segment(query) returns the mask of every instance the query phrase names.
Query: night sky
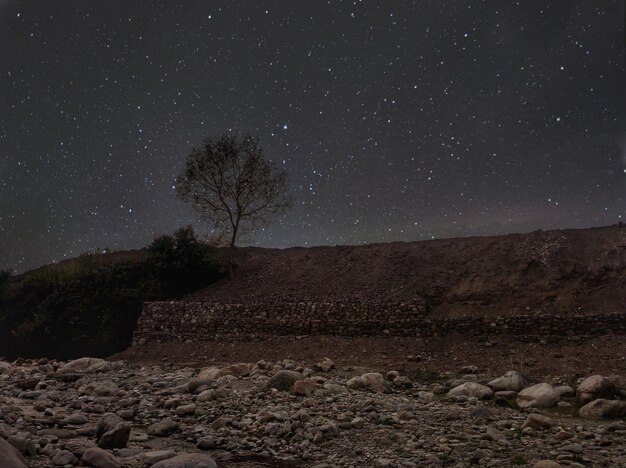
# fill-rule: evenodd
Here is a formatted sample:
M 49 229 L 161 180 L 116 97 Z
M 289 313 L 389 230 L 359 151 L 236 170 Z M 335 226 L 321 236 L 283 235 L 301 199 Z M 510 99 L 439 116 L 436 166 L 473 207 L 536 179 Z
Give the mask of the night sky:
M 583 227 L 613 224 L 626 217 L 626 91 L 623 1 L 350 1 L 202 1 L 0 0 L 0 267 L 21 270 L 99 248 L 126 249 L 144 246 L 154 237 L 192 222 L 205 236 L 209 229 L 176 195 L 172 185 L 189 151 L 206 137 L 226 133 L 258 135 L 267 156 L 287 170 L 295 200 L 293 209 L 247 242 L 268 247 L 349 244 L 519 232 L 557 227 Z

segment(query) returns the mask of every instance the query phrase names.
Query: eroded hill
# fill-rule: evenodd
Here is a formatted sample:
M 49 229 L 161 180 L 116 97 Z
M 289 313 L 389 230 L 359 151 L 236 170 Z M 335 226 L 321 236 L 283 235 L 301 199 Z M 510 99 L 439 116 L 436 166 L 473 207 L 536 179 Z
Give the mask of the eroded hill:
M 626 227 L 620 225 L 600 228 L 542 231 L 493 237 L 480 237 L 348 246 L 276 249 L 238 248 L 232 255 L 233 275 L 186 297 L 186 300 L 242 303 L 280 301 L 298 302 L 305 301 L 319 302 L 332 301 L 399 302 L 424 299 L 433 313 L 442 316 L 461 316 L 471 314 L 505 314 L 523 311 L 586 312 L 612 312 L 620 310 L 626 303 Z

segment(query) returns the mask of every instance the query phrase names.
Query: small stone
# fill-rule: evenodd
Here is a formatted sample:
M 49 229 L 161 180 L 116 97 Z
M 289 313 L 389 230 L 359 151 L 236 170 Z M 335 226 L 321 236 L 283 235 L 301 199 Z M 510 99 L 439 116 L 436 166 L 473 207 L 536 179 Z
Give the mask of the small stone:
M 399 376 L 393 379 L 393 384 L 398 387 L 407 388 L 411 387 L 412 383 L 410 379 L 406 376 Z
M 162 420 L 164 421 L 159 421 L 149 426 L 146 430 L 147 434 L 152 436 L 159 437 L 166 437 L 180 430 L 179 424 L 171 420 Z
M 467 382 L 455 387 L 448 392 L 446 396 L 450 397 L 467 396 L 476 398 L 483 399 L 491 398 L 493 394 L 492 390 L 488 387 L 474 382 Z
M 293 394 L 300 396 L 311 396 L 315 389 L 315 385 L 313 382 L 306 380 L 301 380 L 295 382 L 293 386 Z
M 140 457 L 145 464 L 151 466 L 156 463 L 160 461 L 169 459 L 177 455 L 174 450 L 161 450 L 159 451 L 155 451 L 147 452 L 143 453 Z
M 156 463 L 150 468 L 217 468 L 217 465 L 212 457 L 205 454 L 195 453 L 184 453 L 174 457 L 163 460 Z
M 181 416 L 193 415 L 195 413 L 196 409 L 196 405 L 194 404 L 185 404 L 187 405 L 182 405 L 177 407 L 175 411 L 176 415 Z
M 560 464 L 559 463 L 552 460 L 540 460 L 533 465 L 533 468 L 564 468 L 564 465 Z
M 548 429 L 554 426 L 554 421 L 550 418 L 546 416 L 536 413 L 532 413 L 528 415 L 528 416 L 522 426 L 522 430 L 528 427 L 538 430 Z
M 218 441 L 216 437 L 212 436 L 209 435 L 201 438 L 198 440 L 197 445 L 198 448 L 204 450 L 213 450 L 217 448 L 218 446 Z
M 266 382 L 265 387 L 267 389 L 274 389 L 287 392 L 291 391 L 296 381 L 304 380 L 304 376 L 299 372 L 291 370 L 281 370 L 276 373 Z
M 365 421 L 363 418 L 359 417 L 355 417 L 350 423 L 351 427 L 355 428 L 356 429 L 362 429 L 365 425 Z
M 57 466 L 73 465 L 76 460 L 74 454 L 67 450 L 62 450 L 58 452 L 52 459 L 52 463 Z
M 105 449 L 120 448 L 124 448 L 128 441 L 131 430 L 131 425 L 118 416 L 112 413 L 106 413 L 99 421 L 96 428 L 96 439 L 98 446 Z

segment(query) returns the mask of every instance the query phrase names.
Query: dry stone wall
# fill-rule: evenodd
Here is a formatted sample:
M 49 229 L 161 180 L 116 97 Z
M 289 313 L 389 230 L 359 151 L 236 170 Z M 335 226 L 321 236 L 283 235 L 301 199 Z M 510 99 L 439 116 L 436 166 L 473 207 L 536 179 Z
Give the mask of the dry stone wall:
M 176 341 L 187 342 L 197 342 L 221 339 L 234 341 L 256 339 L 273 336 L 326 334 L 331 335 L 356 336 L 381 335 L 427 337 L 460 333 L 473 336 L 487 336 L 499 334 L 512 334 L 520 336 L 614 334 L 626 334 L 626 312 L 594 314 L 577 314 L 561 315 L 534 313 L 507 316 L 489 317 L 434 318 L 422 303 L 411 304 L 407 303 L 391 304 L 334 303 L 222 304 L 203 302 L 149 302 L 144 305 L 132 343 Z

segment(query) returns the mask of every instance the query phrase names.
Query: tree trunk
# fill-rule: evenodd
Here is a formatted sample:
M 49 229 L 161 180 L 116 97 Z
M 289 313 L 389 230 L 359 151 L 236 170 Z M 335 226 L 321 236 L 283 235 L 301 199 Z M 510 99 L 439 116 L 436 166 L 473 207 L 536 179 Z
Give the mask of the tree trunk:
M 230 245 L 229 245 L 231 248 L 235 246 L 235 244 L 237 236 L 238 231 L 239 221 L 237 221 L 237 222 L 233 227 L 232 235 L 230 243 Z

